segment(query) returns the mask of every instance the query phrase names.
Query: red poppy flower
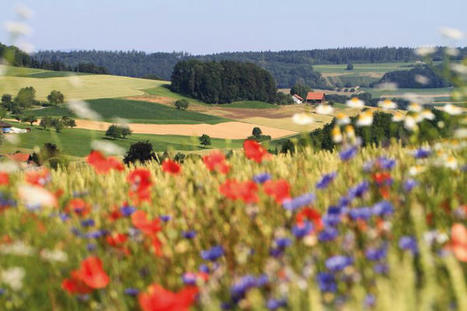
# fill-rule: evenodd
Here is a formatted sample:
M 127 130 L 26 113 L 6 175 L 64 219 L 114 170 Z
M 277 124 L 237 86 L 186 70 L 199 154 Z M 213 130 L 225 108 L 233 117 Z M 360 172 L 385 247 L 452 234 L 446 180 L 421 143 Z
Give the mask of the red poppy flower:
M 261 163 L 263 159 L 264 159 L 270 156 L 270 155 L 264 147 L 256 141 L 252 140 L 245 140 L 243 145 L 245 154 L 246 157 L 255 161 L 258 163 Z
M 168 159 L 166 159 L 163 163 L 162 165 L 162 169 L 164 172 L 176 175 L 181 173 L 181 166 L 176 162 L 172 160 Z
M 230 166 L 226 163 L 226 159 L 224 154 L 221 152 L 216 150 L 212 152 L 209 155 L 203 156 L 203 161 L 209 171 L 216 171 L 223 174 L 227 174 L 230 170 Z
M 123 216 L 120 210 L 117 206 L 114 206 L 112 211 L 108 214 L 108 219 L 112 222 L 113 222 L 119 219 Z
M 391 174 L 388 172 L 379 172 L 372 174 L 372 178 L 375 183 L 380 186 L 385 184 L 386 186 L 391 179 Z
M 107 245 L 108 244 L 113 247 L 119 247 L 123 244 L 128 240 L 128 236 L 125 234 L 117 233 L 113 233 L 115 234 L 109 235 L 106 238 Z
M 152 236 L 154 235 L 161 230 L 161 227 L 159 218 L 157 218 L 153 220 L 152 221 L 148 220 L 147 214 L 143 211 L 142 210 L 138 210 L 131 215 L 131 218 L 133 226 L 142 231 L 144 234 Z
M 123 165 L 120 161 L 113 157 L 108 157 L 106 158 L 101 152 L 97 151 L 92 151 L 88 156 L 86 160 L 90 165 L 94 167 L 95 171 L 99 174 L 104 174 L 108 173 L 112 169 L 120 171 L 124 171 L 124 167 Z
M 70 213 L 74 213 L 80 216 L 85 216 L 90 213 L 90 208 L 89 204 L 82 199 L 80 198 L 74 198 L 68 202 L 68 204 L 65 210 L 66 212 Z
M 27 172 L 26 171 L 25 179 L 29 184 L 37 186 L 43 186 L 51 179 L 49 171 L 45 168 L 43 168 L 39 170 L 31 170 Z
M 86 294 L 91 293 L 93 289 L 88 286 L 79 278 L 78 271 L 76 270 L 71 272 L 71 277 L 67 279 L 63 280 L 62 284 L 61 285 L 62 289 L 70 293 L 71 294 Z
M 128 174 L 127 180 L 130 184 L 130 189 L 129 193 L 130 197 L 134 198 L 137 204 L 144 201 L 150 201 L 150 186 L 152 185 L 151 176 L 150 172 L 146 169 L 136 169 Z
M 307 207 L 304 207 L 296 216 L 296 223 L 299 224 L 303 224 L 305 220 L 312 221 L 316 227 L 316 231 L 319 231 L 323 229 L 323 225 L 321 216 L 319 212 L 311 208 Z
M 276 181 L 269 180 L 264 183 L 263 186 L 264 191 L 269 195 L 274 197 L 275 201 L 280 204 L 286 199 L 290 199 L 290 187 L 289 183 L 285 180 L 281 179 Z
M 239 182 L 235 180 L 227 180 L 220 186 L 219 191 L 225 196 L 230 199 L 235 200 L 242 200 L 246 203 L 254 203 L 258 202 L 259 198 L 258 199 L 257 192 L 258 188 L 256 184 L 252 181 Z
M 96 289 L 104 288 L 108 285 L 109 281 L 109 277 L 103 269 L 101 260 L 97 257 L 89 257 L 84 260 L 81 263 L 80 269 L 77 272 L 78 278 L 91 288 Z
M 71 272 L 71 278 L 65 279 L 62 283 L 62 288 L 72 294 L 84 294 L 92 292 L 93 289 L 99 289 L 104 288 L 108 285 L 109 281 L 109 277 L 103 269 L 101 260 L 97 257 L 89 257 L 82 261 L 79 269 Z
M 178 292 L 172 292 L 157 284 L 149 286 L 148 290 L 139 294 L 138 299 L 139 304 L 143 311 L 189 311 L 190 308 L 195 301 L 196 296 L 198 292 L 198 288 L 194 286 L 188 286 Z
M 8 174 L 4 172 L 0 172 L 0 186 L 4 185 L 8 185 L 9 183 L 9 176 Z
M 155 255 L 161 257 L 163 255 L 162 250 L 162 244 L 158 237 L 155 234 L 151 239 L 151 244 L 153 248 Z
M 457 223 L 452 226 L 451 231 L 451 244 L 450 246 L 454 254 L 458 260 L 463 262 L 467 262 L 467 228 L 463 225 L 459 223 Z

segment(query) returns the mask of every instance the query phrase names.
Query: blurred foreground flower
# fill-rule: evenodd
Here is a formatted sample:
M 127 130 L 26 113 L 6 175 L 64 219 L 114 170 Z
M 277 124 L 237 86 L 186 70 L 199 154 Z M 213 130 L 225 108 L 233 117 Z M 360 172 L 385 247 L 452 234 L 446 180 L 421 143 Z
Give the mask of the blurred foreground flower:
M 11 22 L 6 22 L 5 25 L 6 30 L 13 36 L 15 37 L 25 35 L 29 35 L 32 31 L 32 30 L 27 24 L 19 22 L 13 22 L 9 21 Z
M 68 108 L 79 117 L 84 119 L 95 120 L 99 120 L 101 119 L 100 115 L 96 112 L 92 110 L 87 102 L 79 101 L 71 101 L 67 103 Z
M 317 114 L 328 115 L 332 114 L 334 112 L 334 108 L 330 105 L 326 104 L 319 104 L 316 108 L 315 110 Z
M 172 292 L 157 284 L 152 284 L 145 292 L 141 292 L 138 296 L 138 301 L 140 306 L 143 311 L 189 311 L 191 306 L 195 301 L 196 296 L 198 293 L 198 288 L 194 286 L 188 286 L 177 292 Z
M 353 97 L 353 98 L 347 101 L 346 104 L 348 107 L 353 108 L 357 108 L 359 109 L 364 107 L 364 102 L 358 98 L 357 97 Z
M 13 267 L 8 269 L 1 271 L 0 276 L 0 281 L 8 285 L 12 290 L 17 291 L 23 288 L 23 280 L 26 273 L 25 272 L 24 268 L 20 267 Z
M 24 203 L 28 207 L 32 208 L 45 207 L 55 207 L 57 204 L 57 200 L 54 194 L 43 188 L 42 187 L 26 185 L 22 185 L 18 187 L 18 193 L 20 198 Z
M 443 27 L 441 28 L 440 29 L 440 33 L 445 37 L 454 40 L 459 40 L 463 39 L 464 35 L 463 32 L 457 29 L 448 27 Z
M 313 123 L 314 121 L 313 117 L 310 114 L 306 113 L 297 113 L 293 115 L 292 120 L 295 123 L 299 125 L 308 125 Z

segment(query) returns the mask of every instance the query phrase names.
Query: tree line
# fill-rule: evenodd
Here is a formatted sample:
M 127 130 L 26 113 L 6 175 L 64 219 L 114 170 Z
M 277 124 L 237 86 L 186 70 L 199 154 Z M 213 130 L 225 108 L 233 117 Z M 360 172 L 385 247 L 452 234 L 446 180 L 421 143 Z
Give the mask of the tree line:
M 171 78 L 171 90 L 178 93 L 193 97 L 208 103 L 229 103 L 234 101 L 247 100 L 255 100 L 273 103 L 276 99 L 277 90 L 275 81 L 271 74 L 262 68 L 251 63 L 245 63 L 229 61 L 223 61 L 217 62 L 213 61 L 203 62 L 196 60 L 188 60 L 177 63 L 173 71 Z
M 394 71 L 385 73 L 383 77 L 377 82 L 374 84 L 387 83 L 395 83 L 400 88 L 438 88 L 447 87 L 451 84 L 445 79 L 437 72 L 441 68 L 435 68 L 433 69 L 426 65 L 419 65 L 409 70 Z
M 253 63 L 271 72 L 279 88 L 290 88 L 299 81 L 315 88 L 325 88 L 326 82 L 319 73 L 313 70 L 313 64 L 346 64 L 396 62 L 412 62 L 421 59 L 412 48 L 380 47 L 382 48 L 353 48 L 319 49 L 300 51 L 286 51 L 242 52 L 222 53 L 206 55 L 191 55 L 184 52 L 162 53 L 148 53 L 136 51 L 73 51 L 69 52 L 57 51 L 42 51 L 34 55 L 35 60 L 48 62 L 59 61 L 69 66 L 75 66 L 82 62 L 91 63 L 107 68 L 110 74 L 138 77 L 154 76 L 169 80 L 176 64 L 182 60 L 195 59 L 205 61 L 221 61 L 226 60 Z M 454 58 L 460 61 L 467 53 L 467 47 L 459 49 L 460 54 Z M 442 60 L 442 51 L 438 51 L 433 56 L 433 60 Z

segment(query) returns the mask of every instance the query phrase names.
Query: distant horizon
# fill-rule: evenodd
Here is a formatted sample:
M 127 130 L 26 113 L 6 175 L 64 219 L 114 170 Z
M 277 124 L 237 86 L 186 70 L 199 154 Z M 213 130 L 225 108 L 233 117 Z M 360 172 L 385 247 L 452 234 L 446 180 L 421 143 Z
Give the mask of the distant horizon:
M 97 49 L 93 48 L 87 49 L 82 49 L 80 48 L 63 50 L 65 49 L 43 49 L 35 51 L 33 54 L 43 52 L 49 51 L 58 52 L 68 52 L 87 51 L 110 52 L 142 52 L 146 54 L 164 53 L 168 54 L 179 53 L 183 53 L 187 54 L 191 56 L 201 56 L 222 54 L 229 53 L 260 53 L 269 52 L 273 53 L 284 52 L 300 52 L 316 50 L 344 49 L 353 49 L 360 48 L 369 49 L 392 48 L 403 48 L 416 49 L 420 46 L 413 46 L 415 47 L 407 46 L 347 46 L 343 47 L 333 47 L 321 48 L 299 49 L 267 50 L 240 50 L 226 51 L 207 53 L 193 53 L 186 51 L 147 51 L 134 49 L 124 50 L 117 50 Z M 449 46 L 434 45 L 433 47 L 438 48 L 445 48 Z M 455 46 L 455 48 L 466 48 L 467 44 L 462 46 Z
M 110 51 L 142 51 L 148 53 L 183 51 L 193 55 L 219 54 L 223 52 L 298 51 L 343 47 L 376 47 L 463 46 L 467 45 L 466 35 L 459 42 L 443 37 L 438 31 L 443 27 L 455 28 L 467 33 L 467 20 L 464 15 L 467 10 L 467 0 L 446 0 L 441 3 L 434 0 L 395 0 L 388 2 L 377 2 L 369 0 L 356 0 L 349 2 L 330 0 L 323 2 L 304 0 L 243 0 L 229 1 L 207 0 L 179 0 L 175 1 L 159 0 L 66 0 L 9 0 L 0 2 L 0 43 L 13 44 L 3 26 L 6 21 L 21 21 L 14 9 L 22 3 L 35 13 L 26 22 L 33 30 L 31 34 L 24 37 L 24 42 L 35 47 L 34 51 L 56 50 L 64 51 L 87 50 Z

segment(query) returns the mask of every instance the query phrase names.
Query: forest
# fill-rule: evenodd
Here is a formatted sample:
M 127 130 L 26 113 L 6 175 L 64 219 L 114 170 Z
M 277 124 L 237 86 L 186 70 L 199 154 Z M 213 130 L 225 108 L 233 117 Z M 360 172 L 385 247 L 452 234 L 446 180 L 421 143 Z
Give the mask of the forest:
M 48 62 L 59 61 L 69 66 L 76 66 L 81 62 L 89 63 L 105 67 L 110 74 L 138 77 L 144 77 L 148 75 L 152 75 L 166 80 L 170 79 L 174 67 L 180 60 L 195 59 L 206 61 L 214 61 L 229 60 L 253 63 L 269 71 L 274 77 L 279 88 L 288 88 L 300 82 L 315 88 L 325 88 L 327 84 L 318 72 L 313 70 L 313 65 L 318 64 L 376 63 L 395 62 L 412 62 L 421 59 L 412 48 L 380 47 L 382 48 L 352 48 L 318 49 L 303 51 L 281 51 L 275 52 L 271 51 L 257 52 L 233 52 L 204 55 L 193 55 L 184 52 L 162 53 L 148 53 L 136 51 L 73 51 L 69 52 L 57 51 L 42 51 L 35 54 L 34 59 L 40 62 L 44 61 Z M 459 49 L 459 54 L 455 59 L 462 59 L 467 53 L 467 47 Z M 443 58 L 440 50 L 432 57 L 435 61 Z
M 442 69 L 438 66 L 433 69 L 426 65 L 420 65 L 408 70 L 394 71 L 385 73 L 383 77 L 375 84 L 384 83 L 396 83 L 398 87 L 403 88 L 439 88 L 451 86 L 449 82 L 442 78 L 438 72 Z
M 260 67 L 250 63 L 227 61 L 214 62 L 216 61 L 204 62 L 196 60 L 188 60 L 186 61 L 180 61 L 175 67 L 172 74 L 170 87 L 172 91 L 196 98 L 208 103 L 229 103 L 234 101 L 247 100 L 257 100 L 273 103 L 276 99 L 277 88 L 274 79 L 270 73 Z

